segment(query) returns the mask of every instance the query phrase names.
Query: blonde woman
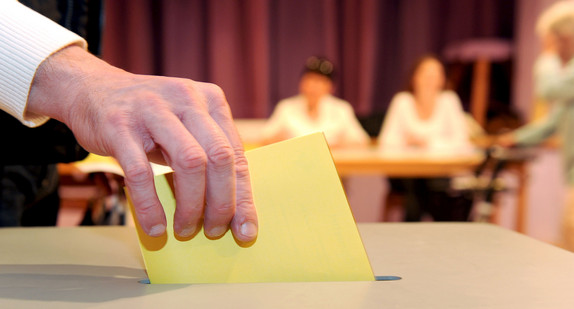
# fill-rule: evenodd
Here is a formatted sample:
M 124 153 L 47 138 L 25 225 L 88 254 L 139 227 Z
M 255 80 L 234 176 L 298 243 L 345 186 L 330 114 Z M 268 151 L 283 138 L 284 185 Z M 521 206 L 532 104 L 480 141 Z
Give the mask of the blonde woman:
M 563 139 L 562 148 L 564 174 L 568 189 L 562 225 L 563 244 L 567 250 L 574 251 L 574 117 L 574 1 L 563 1 L 555 4 L 542 13 L 538 21 L 537 30 L 543 45 L 543 51 L 537 60 L 534 67 L 535 89 L 539 97 L 551 103 L 551 109 L 546 118 L 539 122 L 530 124 L 526 126 L 499 138 L 499 143 L 505 146 L 526 146 L 538 144 L 555 133 L 559 133 Z

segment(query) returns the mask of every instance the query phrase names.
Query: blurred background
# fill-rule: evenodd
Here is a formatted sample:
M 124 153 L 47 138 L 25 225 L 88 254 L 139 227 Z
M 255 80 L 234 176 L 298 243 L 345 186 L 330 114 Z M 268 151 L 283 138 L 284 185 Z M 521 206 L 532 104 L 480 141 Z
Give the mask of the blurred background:
M 502 113 L 524 119 L 530 116 L 530 96 L 515 94 L 518 88 L 526 89 L 518 75 L 529 71 L 538 45 L 534 30 L 536 16 L 549 0 L 336 0 L 309 1 L 301 0 L 273 0 L 215 1 L 199 0 L 138 1 L 116 0 L 105 1 L 102 57 L 110 63 L 135 73 L 175 76 L 216 83 L 225 90 L 234 115 L 238 118 L 267 118 L 279 100 L 297 93 L 297 83 L 304 61 L 311 55 L 324 55 L 336 64 L 336 95 L 350 102 L 360 118 L 384 114 L 393 95 L 404 88 L 409 70 L 417 58 L 429 52 L 440 57 L 446 64 L 465 107 L 469 108 L 470 86 L 474 62 L 480 58 L 489 58 L 493 64 L 489 120 Z
M 360 122 L 371 136 L 377 136 L 391 99 L 395 93 L 405 89 L 407 77 L 415 60 L 426 54 L 434 54 L 444 62 L 451 87 L 460 96 L 464 109 L 475 117 L 487 134 L 496 134 L 510 130 L 544 114 L 543 105 L 538 105 L 533 95 L 532 67 L 541 47 L 535 31 L 536 19 L 541 12 L 556 1 L 551 0 L 298 0 L 163 0 L 101 0 L 101 7 L 101 43 L 90 48 L 109 63 L 134 73 L 174 76 L 215 83 L 225 91 L 235 119 L 268 119 L 279 100 L 297 94 L 303 62 L 311 55 L 320 55 L 331 59 L 335 65 L 335 95 L 351 103 Z M 558 237 L 564 190 L 558 151 L 553 147 L 539 151 L 536 159 L 527 166 L 528 235 L 553 243 Z M 364 177 L 346 183 L 346 190 L 352 207 L 381 211 L 382 198 L 385 188 L 379 177 Z M 498 222 L 513 229 L 516 195 L 511 192 L 499 196 L 500 212 Z M 378 213 L 356 211 L 357 221 L 377 221 Z M 504 174 L 511 188 L 519 175 Z M 476 114 L 473 109 L 478 105 L 482 106 Z

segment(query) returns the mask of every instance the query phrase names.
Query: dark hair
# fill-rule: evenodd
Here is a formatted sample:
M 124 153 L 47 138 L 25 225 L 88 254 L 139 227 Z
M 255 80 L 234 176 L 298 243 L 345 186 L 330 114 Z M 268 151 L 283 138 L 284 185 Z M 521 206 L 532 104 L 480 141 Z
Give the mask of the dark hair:
M 411 93 L 414 93 L 414 89 L 413 82 L 414 76 L 419 67 L 426 61 L 429 60 L 434 60 L 441 64 L 443 68 L 444 71 L 445 69 L 444 63 L 439 59 L 439 57 L 433 54 L 426 54 L 417 59 L 417 60 L 410 69 L 407 82 L 406 84 L 405 91 L 407 91 Z M 446 71 L 445 73 L 445 83 L 444 90 L 450 88 L 446 86 L 450 84 L 449 82 L 446 78 Z
M 333 81 L 334 77 L 334 67 L 333 63 L 324 57 L 314 56 L 310 56 L 306 61 L 301 75 L 308 73 L 313 73 L 321 75 L 326 77 Z

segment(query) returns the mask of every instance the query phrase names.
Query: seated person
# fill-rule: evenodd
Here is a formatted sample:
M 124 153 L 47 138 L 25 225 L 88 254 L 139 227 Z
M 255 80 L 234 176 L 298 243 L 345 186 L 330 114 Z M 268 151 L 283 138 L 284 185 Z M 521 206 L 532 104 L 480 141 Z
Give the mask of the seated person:
M 381 151 L 391 151 L 420 150 L 426 152 L 436 152 L 452 154 L 456 154 L 472 149 L 469 139 L 469 135 L 463 110 L 459 99 L 456 93 L 445 89 L 445 75 L 443 66 L 439 60 L 432 56 L 425 56 L 416 63 L 410 78 L 407 90 L 396 94 L 392 100 L 378 139 L 378 146 Z
M 323 131 L 330 148 L 337 147 L 362 146 L 369 144 L 369 137 L 363 129 L 356 118 L 352 107 L 349 103 L 332 95 L 333 89 L 333 77 L 334 67 L 331 62 L 323 58 L 311 57 L 307 61 L 300 79 L 299 88 L 301 94 L 280 101 L 266 125 L 263 134 L 265 143 L 271 143 L 319 131 Z
M 472 149 L 464 114 L 459 98 L 454 92 L 445 89 L 445 74 L 443 64 L 434 56 L 425 56 L 416 63 L 412 71 L 406 91 L 396 94 L 392 100 L 378 139 L 378 150 L 386 152 L 407 152 L 411 151 L 439 154 L 457 155 Z M 435 221 L 466 220 L 470 210 L 470 205 L 465 205 L 461 209 L 452 205 L 445 207 L 444 203 L 455 203 L 446 194 L 451 182 L 448 178 L 431 179 L 427 178 L 420 178 L 412 179 L 402 178 L 400 179 L 389 179 L 392 192 L 402 191 L 406 194 L 405 207 L 405 221 L 420 221 L 424 213 L 428 212 Z

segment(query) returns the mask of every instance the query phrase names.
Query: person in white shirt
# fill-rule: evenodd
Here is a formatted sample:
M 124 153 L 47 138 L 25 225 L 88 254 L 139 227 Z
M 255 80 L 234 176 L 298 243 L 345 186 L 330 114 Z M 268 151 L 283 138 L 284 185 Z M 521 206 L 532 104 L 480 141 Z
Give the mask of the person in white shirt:
M 428 154 L 446 156 L 459 155 L 472 149 L 464 113 L 459 99 L 456 93 L 445 89 L 446 79 L 443 65 L 435 56 L 423 56 L 415 65 L 410 76 L 407 90 L 396 94 L 392 100 L 380 133 L 378 139 L 378 148 L 381 152 L 401 154 L 407 153 Z M 467 220 L 470 205 L 463 203 L 458 206 L 458 201 L 450 200 L 446 194 L 450 182 L 448 178 L 403 178 L 399 179 L 389 179 L 392 190 L 404 193 L 406 197 L 405 204 L 405 221 L 420 221 L 425 213 L 429 213 L 435 221 Z M 445 202 L 453 205 L 438 205 Z
M 230 110 L 222 90 L 214 85 L 182 79 L 132 74 L 110 65 L 87 52 L 85 40 L 14 0 L 0 0 L 0 108 L 29 126 L 39 126 L 51 117 L 65 123 L 73 132 L 80 144 L 87 150 L 97 154 L 115 157 L 125 172 L 125 181 L 133 201 L 137 218 L 145 232 L 151 236 L 164 235 L 166 228 L 165 214 L 155 191 L 150 161 L 169 164 L 175 171 L 175 194 L 177 206 L 174 218 L 174 231 L 182 237 L 192 236 L 203 226 L 205 235 L 214 238 L 220 237 L 230 229 L 239 242 L 251 242 L 257 238 L 257 217 L 252 198 L 249 174 L 242 144 L 233 123 Z
M 299 85 L 300 94 L 280 101 L 266 125 L 263 132 L 263 139 L 265 143 L 271 143 L 315 132 L 322 131 L 328 143 L 331 148 L 355 146 L 366 146 L 369 142 L 369 137 L 356 118 L 352 106 L 347 102 L 332 95 L 333 89 L 333 65 L 328 59 L 317 57 L 310 57 L 307 61 L 302 74 Z
M 432 56 L 427 56 L 420 59 L 415 68 L 407 90 L 396 94 L 392 100 L 378 139 L 378 147 L 381 151 L 400 152 L 415 150 L 429 153 L 456 154 L 467 151 L 471 148 L 465 117 L 459 97 L 453 91 L 445 90 L 445 75 L 443 66 L 438 59 Z

